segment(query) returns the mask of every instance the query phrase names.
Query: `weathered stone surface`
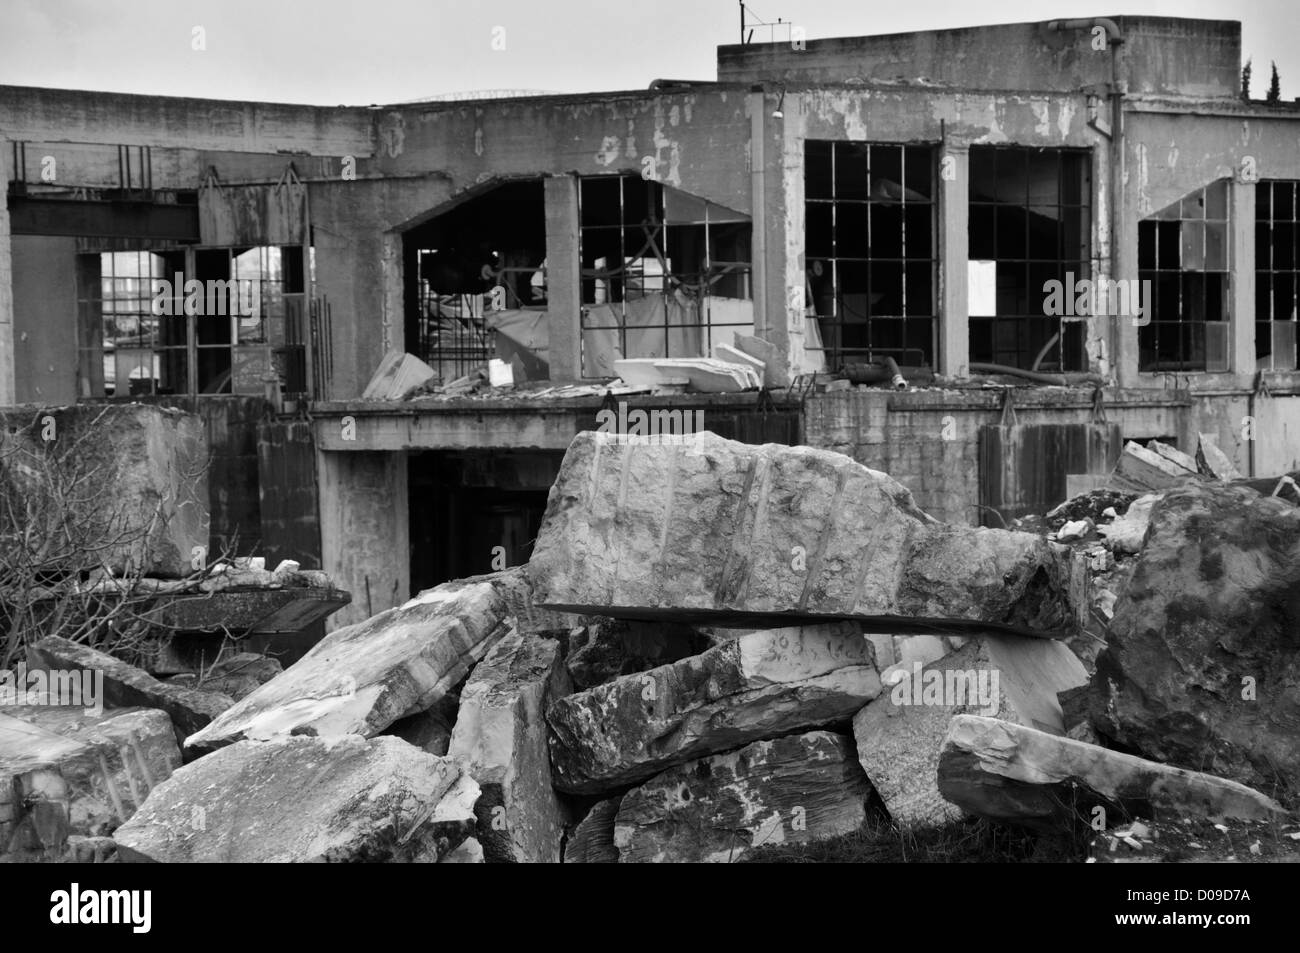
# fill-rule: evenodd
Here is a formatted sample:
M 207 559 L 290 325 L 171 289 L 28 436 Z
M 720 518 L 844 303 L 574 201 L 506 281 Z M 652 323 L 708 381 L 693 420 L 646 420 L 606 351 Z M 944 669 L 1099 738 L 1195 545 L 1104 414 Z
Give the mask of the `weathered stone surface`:
M 477 864 L 486 862 L 483 848 L 476 838 L 468 837 L 458 846 L 441 857 L 438 862 L 450 864 L 461 863 Z
M 233 704 L 233 700 L 219 693 L 189 689 L 161 682 L 139 669 L 113 657 L 86 646 L 55 636 L 49 636 L 27 647 L 28 666 L 34 670 L 86 670 L 103 674 L 104 705 L 111 708 L 136 706 L 161 709 L 171 717 L 179 741 L 208 724 Z
M 1300 510 L 1277 499 L 1262 498 L 1247 488 L 1206 485 L 1167 492 L 1152 512 L 1146 542 L 1129 583 L 1117 600 L 1104 651 L 1098 656 L 1090 720 L 1100 735 L 1153 759 L 1239 780 L 1271 792 L 1276 784 L 1300 790 Z
M 205 673 L 200 687 L 207 691 L 215 691 L 238 701 L 284 672 L 281 664 L 276 658 L 249 652 L 241 652 L 222 660 Z
M 952 716 L 973 711 L 1062 734 L 1064 726 L 1056 692 L 1086 684 L 1089 674 L 1065 644 L 1053 641 L 1013 636 L 990 635 L 972 640 L 958 650 L 927 665 L 918 660 L 882 670 L 883 693 L 854 716 L 853 729 L 860 762 L 896 824 L 905 827 L 937 826 L 961 818 L 961 811 L 942 796 L 936 781 L 939 755 Z
M 178 576 L 189 575 L 196 546 L 206 553 L 209 540 L 207 450 L 203 424 L 197 415 L 154 405 L 125 403 L 108 405 L 84 404 L 37 410 L 0 409 L 0 425 L 9 436 L 8 451 L 0 460 L 0 481 L 9 480 L 29 497 L 41 493 L 45 433 L 49 432 L 64 480 L 79 480 L 75 494 L 91 494 L 99 503 L 84 514 L 85 540 L 94 541 L 96 561 L 101 558 L 117 573 L 129 566 L 153 575 Z
M 1098 534 L 1104 538 L 1106 547 L 1116 554 L 1136 554 L 1141 552 L 1153 509 L 1160 499 L 1160 495 L 1148 494 L 1133 501 L 1122 516 L 1118 516 L 1110 523 L 1098 527 Z
M 1125 445 L 1108 484 L 1110 488 L 1124 492 L 1145 493 L 1162 491 L 1199 479 L 1199 473 L 1194 460 L 1156 441 L 1151 441 L 1148 448 L 1130 440 Z M 1166 452 L 1157 452 L 1161 446 Z
M 942 525 L 921 511 L 903 485 L 840 454 L 804 447 L 742 445 L 707 432 L 687 439 L 685 446 L 619 441 L 615 435 L 585 431 L 573 439 L 553 488 L 529 567 L 536 601 L 556 609 L 626 617 L 669 618 L 733 612 L 808 613 L 825 617 L 946 618 L 1013 626 L 1042 634 L 1064 634 L 1074 627 L 1074 610 L 1068 605 L 1064 551 L 1033 534 Z
M 576 826 L 566 842 L 563 857 L 564 863 L 617 863 L 620 855 L 614 844 L 614 824 L 623 796 L 618 796 L 597 802 Z
M 753 743 L 741 749 L 671 768 L 624 796 L 614 823 L 614 842 L 621 862 L 730 862 L 754 847 L 813 842 L 850 833 L 863 826 L 871 786 L 857 761 L 849 736 L 820 731 Z
M 583 690 L 610 681 L 620 676 L 647 670 L 703 652 L 714 644 L 710 637 L 698 633 L 691 627 L 674 623 L 633 621 L 608 618 L 592 618 L 569 634 L 566 666 L 573 680 L 575 690 Z M 728 633 L 725 640 L 736 637 L 736 633 Z
M 1151 817 L 1154 811 L 1180 816 L 1230 817 L 1245 820 L 1282 819 L 1287 815 L 1277 803 L 1257 791 L 1236 782 L 1159 763 L 992 718 L 960 714 L 952 720 L 939 760 L 939 787 L 946 798 L 973 814 L 1035 826 L 1058 827 L 1063 819 L 1078 817 L 1089 819 L 1092 805 L 1112 805 L 1120 816 Z
M 1197 466 L 1202 474 L 1216 480 L 1227 481 L 1239 479 L 1241 475 L 1225 452 L 1218 445 L 1214 435 L 1201 433 L 1198 437 L 1196 460 Z
M 429 755 L 394 737 L 367 739 L 350 735 L 335 738 L 279 737 L 269 741 L 244 741 L 223 748 L 183 768 L 158 787 L 143 808 L 113 835 L 123 861 L 194 862 L 435 862 L 473 833 L 473 806 L 480 789 L 454 761 Z
M 560 863 L 565 813 L 552 787 L 545 715 L 546 705 L 571 691 L 571 683 L 563 664 L 558 641 L 512 632 L 495 644 L 475 669 L 461 694 L 461 701 L 448 755 L 462 763 L 484 792 L 475 809 L 479 820 L 478 839 L 489 862 Z
M 428 709 L 395 721 L 381 733 L 400 738 L 430 754 L 443 757 L 448 753 L 459 704 L 459 692 L 455 691 L 436 702 Z
M 402 605 L 330 634 L 281 675 L 236 704 L 204 730 L 187 739 L 186 747 L 203 752 L 246 738 L 262 739 L 289 733 L 335 736 L 353 733 L 372 738 L 395 721 L 430 708 L 465 678 L 470 669 L 509 630 L 507 597 L 511 590 L 524 585 L 522 574 L 510 572 L 447 583 L 424 592 Z
M 31 705 L 0 708 L 0 859 L 57 859 L 65 853 L 65 842 L 72 836 L 99 837 L 110 833 L 137 810 L 152 790 L 181 765 L 180 753 L 169 716 L 159 710 L 129 709 L 93 714 L 74 708 Z
M 565 792 L 595 794 L 642 781 L 671 766 L 771 736 L 846 720 L 881 691 L 870 645 L 851 622 L 756 632 L 721 644 L 700 655 L 608 683 L 554 702 L 548 709 L 555 788 Z

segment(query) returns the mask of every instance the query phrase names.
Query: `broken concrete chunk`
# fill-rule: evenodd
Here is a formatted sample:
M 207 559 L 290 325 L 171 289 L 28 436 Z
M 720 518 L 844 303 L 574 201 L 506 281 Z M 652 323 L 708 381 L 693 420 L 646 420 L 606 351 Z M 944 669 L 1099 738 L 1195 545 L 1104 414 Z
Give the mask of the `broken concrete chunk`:
M 987 635 L 972 640 L 957 651 L 927 665 L 917 661 L 882 670 L 883 694 L 865 706 L 852 720 L 859 760 L 893 819 L 901 827 L 937 826 L 961 818 L 961 811 L 942 796 L 935 777 L 940 752 L 952 715 L 969 712 L 992 715 L 1059 734 L 1065 730 L 1056 692 L 1086 684 L 1089 673 L 1064 643 L 1012 636 Z
M 261 686 L 282 674 L 283 668 L 280 662 L 275 658 L 250 652 L 240 652 L 219 662 L 206 672 L 199 686 L 203 691 L 216 691 L 237 701 L 241 700 Z
M 55 636 L 49 636 L 27 647 L 28 666 L 34 670 L 81 670 L 103 675 L 103 704 L 108 707 L 144 707 L 161 709 L 171 717 L 179 741 L 208 724 L 233 705 L 233 700 L 219 693 L 189 689 L 167 684 L 124 662 L 89 647 Z
M 1242 784 L 1203 773 L 1178 768 L 992 718 L 960 714 L 953 719 L 939 758 L 938 787 L 945 797 L 972 814 L 1032 826 L 1058 829 L 1062 821 L 1081 817 L 1087 823 L 1094 805 L 1115 808 L 1120 816 L 1151 817 L 1156 811 L 1178 817 L 1223 817 L 1247 820 L 1283 819 L 1287 814 L 1273 800 Z
M 400 400 L 415 389 L 437 378 L 438 374 L 432 367 L 412 355 L 399 350 L 392 350 L 385 355 L 362 394 L 362 400 Z
M 765 387 L 770 389 L 785 388 L 790 386 L 788 363 L 782 356 L 776 346 L 759 337 L 736 334 L 734 339 L 736 348 L 764 364 L 763 381 Z
M 1204 484 L 1167 492 L 1152 512 L 1145 545 L 1128 582 L 1116 601 L 1104 651 L 1098 657 L 1090 719 L 1098 733 L 1124 747 L 1160 761 L 1206 771 L 1269 790 L 1278 784 L 1300 790 L 1300 741 L 1296 713 L 1300 711 L 1300 681 L 1295 678 L 1300 614 L 1300 509 L 1242 487 Z
M 688 379 L 691 390 L 701 393 L 734 393 L 761 387 L 761 379 L 749 364 L 735 364 L 711 358 L 663 358 L 655 361 L 655 367 L 665 378 L 684 377 Z
M 479 819 L 478 839 L 488 860 L 497 862 L 560 863 L 565 812 L 552 787 L 544 712 L 548 703 L 571 692 L 571 684 L 556 641 L 512 632 L 495 644 L 474 671 L 461 694 L 461 700 L 448 755 L 462 763 L 484 792 L 476 808 Z
M 873 663 L 871 647 L 851 622 L 763 631 L 721 644 L 700 655 L 614 681 L 556 701 L 548 709 L 555 788 L 571 793 L 598 794 L 646 779 L 668 767 L 771 736 L 846 720 L 880 691 L 880 681 Z
M 529 566 L 536 600 L 557 610 L 708 623 L 709 617 L 739 612 L 817 616 L 951 619 L 1000 624 L 1044 634 L 1065 634 L 1078 624 L 1068 597 L 1068 563 L 1063 550 L 1033 534 L 942 525 L 921 511 L 903 485 L 838 453 L 804 447 L 744 445 L 703 432 L 684 446 L 631 444 L 604 433 L 583 432 L 570 445 L 552 492 Z
M 736 751 L 671 768 L 624 795 L 614 823 L 614 842 L 621 862 L 732 862 L 753 848 L 819 841 L 857 831 L 866 819 L 871 786 L 857 762 L 851 740 L 845 735 L 821 731 L 753 743 Z
M 563 859 L 565 863 L 618 863 L 619 853 L 614 844 L 614 822 L 623 798 L 619 796 L 597 802 L 577 825 L 566 842 Z
M 91 715 L 77 708 L 32 705 L 0 708 L 0 860 L 60 859 L 66 852 L 66 842 L 71 836 L 100 837 L 111 833 L 137 810 L 156 785 L 166 780 L 182 763 L 170 718 L 160 710 L 128 709 Z
M 1201 473 L 1215 480 L 1223 482 L 1240 479 L 1241 475 L 1226 453 L 1218 445 L 1216 439 L 1212 434 L 1198 434 L 1198 443 L 1196 462 Z
M 1119 554 L 1135 554 L 1141 552 L 1149 524 L 1152 510 L 1161 497 L 1157 494 L 1148 494 L 1133 501 L 1123 516 L 1118 517 L 1108 524 L 1102 524 L 1097 527 L 1098 535 L 1102 537 L 1105 545 L 1111 552 Z
M 280 734 L 311 734 L 328 737 L 351 734 L 373 737 L 398 720 L 432 707 L 467 675 L 470 669 L 509 630 L 507 592 L 525 584 L 521 573 L 509 571 L 477 579 L 450 582 L 426 591 L 402 605 L 330 634 L 284 673 L 242 700 L 202 731 L 187 739 L 186 747 L 201 753 L 246 738 L 267 738 Z
M 757 386 L 763 386 L 765 366 L 763 361 L 729 344 L 719 341 L 713 346 L 713 357 L 724 362 L 746 366 L 753 370 L 757 380 Z
M 1109 488 L 1122 492 L 1147 493 L 1169 489 L 1200 478 L 1195 463 L 1188 457 L 1165 445 L 1165 455 L 1129 440 L 1125 445 L 1108 484 Z M 1179 462 L 1170 458 L 1169 451 L 1180 456 Z M 1181 457 L 1192 464 L 1190 468 L 1181 461 Z
M 155 790 L 148 803 L 114 835 L 123 861 L 192 862 L 431 862 L 442 858 L 473 832 L 473 805 L 479 789 L 454 761 L 429 755 L 396 738 L 365 739 L 352 735 L 335 738 L 282 737 L 266 742 L 246 741 L 230 745 L 177 771 Z
M 1156 440 L 1152 440 L 1147 443 L 1147 448 L 1175 465 L 1191 477 L 1199 473 L 1197 462 L 1194 457 L 1185 453 L 1170 445 Z

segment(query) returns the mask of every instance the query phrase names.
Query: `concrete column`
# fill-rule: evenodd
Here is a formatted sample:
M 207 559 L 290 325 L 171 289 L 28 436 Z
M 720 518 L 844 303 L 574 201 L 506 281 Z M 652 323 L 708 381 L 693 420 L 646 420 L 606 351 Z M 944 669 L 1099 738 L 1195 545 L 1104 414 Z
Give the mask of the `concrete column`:
M 767 235 L 766 231 L 767 209 L 767 178 L 766 105 L 764 92 L 754 92 L 749 95 L 749 107 L 751 123 L 750 154 L 752 224 L 752 269 L 753 307 L 755 334 L 777 343 L 769 334 L 767 299 Z
M 549 337 L 549 375 L 551 381 L 575 381 L 582 377 L 581 350 L 581 262 L 579 248 L 579 229 L 578 180 L 576 176 L 555 176 L 544 179 Z
M 1255 242 L 1256 189 L 1254 183 L 1239 182 L 1234 178 L 1229 184 L 1228 200 L 1229 206 L 1230 330 L 1230 368 L 1233 374 L 1244 378 L 1243 383 L 1252 378 L 1256 370 L 1255 275 L 1256 253 Z
M 1113 164 L 1115 159 L 1112 153 L 1111 186 L 1110 200 L 1114 212 L 1111 230 L 1111 280 L 1134 282 L 1138 279 L 1138 210 L 1122 190 L 1122 167 L 1117 171 Z M 1111 342 L 1114 352 L 1113 363 L 1117 386 L 1126 388 L 1139 387 L 1139 323 L 1130 316 L 1108 317 L 1113 333 Z M 1126 141 L 1122 148 L 1129 148 Z
M 968 265 L 969 245 L 968 231 L 969 211 L 969 147 L 948 145 L 941 152 L 939 207 L 941 219 L 939 232 L 940 288 L 939 337 L 936 372 L 949 376 L 964 377 L 969 375 Z
M 0 186 L 5 190 L 0 195 L 0 406 L 12 405 L 16 400 L 15 346 L 14 334 L 14 301 L 12 285 L 12 248 L 9 216 L 6 197 L 10 178 L 10 146 L 7 140 L 0 138 Z
M 410 594 L 409 535 L 409 503 L 406 452 L 317 451 L 317 465 L 322 555 L 322 566 L 338 586 L 352 593 L 352 603 L 330 618 L 327 624 L 332 631 L 406 602 Z

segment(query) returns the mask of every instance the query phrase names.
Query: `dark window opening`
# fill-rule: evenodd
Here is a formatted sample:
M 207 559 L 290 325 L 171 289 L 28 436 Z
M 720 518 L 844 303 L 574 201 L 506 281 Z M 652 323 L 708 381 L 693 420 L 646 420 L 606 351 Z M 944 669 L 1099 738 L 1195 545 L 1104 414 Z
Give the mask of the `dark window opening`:
M 1089 153 L 1077 150 L 973 145 L 970 151 L 969 183 L 968 266 L 970 360 L 974 363 L 998 364 L 1029 370 L 1061 372 L 1086 369 L 1084 317 L 1067 314 L 1049 298 L 1052 282 L 1059 282 L 1063 294 L 1073 295 L 1076 282 L 1090 278 L 1090 218 Z
M 907 366 L 934 365 L 937 268 L 937 210 L 934 185 L 936 148 L 932 146 L 808 140 L 805 145 L 805 309 L 813 339 L 808 346 L 823 348 L 828 369 L 888 356 Z
M 547 327 L 546 242 L 543 185 L 540 179 L 502 183 L 413 228 L 404 236 L 405 326 L 406 349 L 431 365 L 444 384 L 474 371 L 497 356 L 514 365 L 517 379 L 547 379 Z
M 1139 281 L 1151 288 L 1146 323 L 1138 327 L 1139 370 L 1153 372 L 1200 371 L 1224 371 L 1228 369 L 1229 288 L 1227 180 L 1220 180 L 1199 189 L 1138 223 Z
M 622 175 L 585 177 L 580 180 L 580 241 L 582 294 L 582 357 L 584 378 L 615 376 L 613 361 L 622 358 L 707 356 L 716 342 L 731 343 L 736 334 L 753 334 L 751 274 L 751 221 L 747 215 L 652 180 Z
M 1297 296 L 1300 289 L 1300 254 L 1297 250 L 1300 239 L 1300 182 L 1293 180 L 1262 180 L 1256 186 L 1256 276 L 1255 307 L 1257 368 L 1272 370 L 1294 370 L 1297 366 L 1296 334 Z

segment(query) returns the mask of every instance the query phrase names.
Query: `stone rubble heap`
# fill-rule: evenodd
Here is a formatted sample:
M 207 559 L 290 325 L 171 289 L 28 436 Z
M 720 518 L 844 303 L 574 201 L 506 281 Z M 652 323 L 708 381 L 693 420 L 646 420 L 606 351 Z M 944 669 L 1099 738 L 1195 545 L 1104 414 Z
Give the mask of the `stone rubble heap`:
M 947 526 L 926 515 L 897 481 L 834 453 L 798 447 L 740 445 L 706 433 L 673 446 L 581 433 L 560 468 L 529 566 L 441 585 L 363 622 L 334 631 L 292 666 L 242 687 L 240 700 L 197 696 L 55 639 L 32 648 L 32 667 L 105 669 L 112 709 L 94 718 L 53 717 L 51 709 L 1 709 L 0 759 L 0 810 L 0 855 L 167 861 L 633 862 L 736 861 L 764 847 L 813 843 L 856 833 L 884 813 L 902 829 L 985 818 L 1060 834 L 1102 812 L 1112 818 L 1111 851 L 1183 819 L 1240 824 L 1288 821 L 1281 805 L 1300 787 L 1300 646 L 1300 508 L 1224 479 L 1183 482 L 1144 497 L 1076 498 L 1040 533 Z

